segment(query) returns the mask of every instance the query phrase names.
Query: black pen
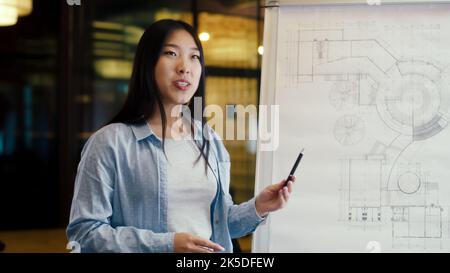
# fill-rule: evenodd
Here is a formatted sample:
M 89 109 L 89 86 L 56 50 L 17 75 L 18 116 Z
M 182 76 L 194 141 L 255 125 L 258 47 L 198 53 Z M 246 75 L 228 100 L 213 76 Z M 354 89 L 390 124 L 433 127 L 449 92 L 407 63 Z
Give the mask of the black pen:
M 291 178 L 294 174 L 303 156 L 304 147 L 300 152 L 294 164 L 294 165 L 291 170 L 289 175 L 286 180 L 285 185 L 286 187 L 288 183 L 291 179 Z

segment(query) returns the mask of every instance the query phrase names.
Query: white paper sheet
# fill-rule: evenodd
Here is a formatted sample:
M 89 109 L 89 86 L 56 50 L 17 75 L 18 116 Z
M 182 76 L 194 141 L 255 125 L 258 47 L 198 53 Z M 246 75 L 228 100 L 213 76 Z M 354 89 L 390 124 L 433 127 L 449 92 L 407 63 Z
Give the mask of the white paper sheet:
M 450 251 L 450 66 L 450 4 L 421 5 L 380 5 L 320 6 L 279 8 L 276 89 L 276 104 L 280 104 L 280 145 L 273 155 L 273 182 L 286 177 L 300 149 L 305 147 L 305 154 L 297 172 L 298 181 L 288 207 L 270 216 L 270 252 L 428 252 Z

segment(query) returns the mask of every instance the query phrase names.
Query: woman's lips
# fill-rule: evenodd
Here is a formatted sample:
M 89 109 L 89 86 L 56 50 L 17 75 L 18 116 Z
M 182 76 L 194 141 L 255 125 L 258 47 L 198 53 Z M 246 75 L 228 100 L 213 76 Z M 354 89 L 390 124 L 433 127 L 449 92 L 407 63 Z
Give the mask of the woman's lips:
M 189 89 L 191 84 L 188 81 L 184 80 L 176 80 L 178 81 L 174 81 L 173 83 L 176 88 L 180 90 L 185 91 Z

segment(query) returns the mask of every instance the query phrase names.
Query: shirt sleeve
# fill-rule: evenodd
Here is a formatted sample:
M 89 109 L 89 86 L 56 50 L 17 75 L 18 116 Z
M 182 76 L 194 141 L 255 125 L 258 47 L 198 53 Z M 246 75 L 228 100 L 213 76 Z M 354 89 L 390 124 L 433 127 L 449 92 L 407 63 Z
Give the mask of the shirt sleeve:
M 228 194 L 226 203 L 228 204 L 228 225 L 231 237 L 234 238 L 238 238 L 246 235 L 252 232 L 254 232 L 259 225 L 266 220 L 267 216 L 263 217 L 259 216 L 256 210 L 255 203 L 256 199 L 255 197 L 245 202 L 238 205 L 234 204 L 230 196 Z
M 88 141 L 83 149 L 76 176 L 74 194 L 72 202 L 69 224 L 66 231 L 69 241 L 78 243 L 81 248 L 81 252 L 173 252 L 173 247 L 174 233 L 156 233 L 149 230 L 126 226 L 115 227 L 111 226 L 110 220 L 113 212 L 113 200 L 115 173 L 115 153 L 113 147 L 106 134 L 95 133 Z

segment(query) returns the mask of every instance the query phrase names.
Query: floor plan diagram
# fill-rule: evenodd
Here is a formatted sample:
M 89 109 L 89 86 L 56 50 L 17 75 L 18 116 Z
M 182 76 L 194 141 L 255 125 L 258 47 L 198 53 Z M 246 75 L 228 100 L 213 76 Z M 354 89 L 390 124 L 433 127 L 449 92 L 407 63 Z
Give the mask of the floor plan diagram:
M 322 189 L 314 188 L 323 195 L 336 196 L 336 205 L 339 209 L 335 219 L 336 237 L 344 229 L 347 237 L 356 232 L 363 238 L 367 235 L 381 239 L 383 248 L 394 251 L 450 251 L 450 174 L 447 169 L 450 164 L 450 53 L 444 49 L 450 47 L 450 5 L 430 5 L 426 10 L 417 6 L 393 6 L 376 7 L 356 6 L 349 11 L 339 7 L 319 8 L 300 8 L 284 14 L 279 26 L 277 94 L 277 100 L 281 104 L 294 97 L 298 97 L 297 108 L 307 107 L 314 115 L 297 118 L 298 127 L 317 133 L 300 138 L 305 143 L 310 143 L 320 155 L 315 157 L 311 163 L 328 169 L 327 173 L 311 169 L 311 178 L 313 173 L 321 177 Z M 326 211 L 318 209 L 317 214 L 311 216 L 310 221 L 319 221 L 318 215 L 328 215 Z M 289 127 L 281 121 L 281 130 Z M 321 146 L 312 143 L 322 140 Z

